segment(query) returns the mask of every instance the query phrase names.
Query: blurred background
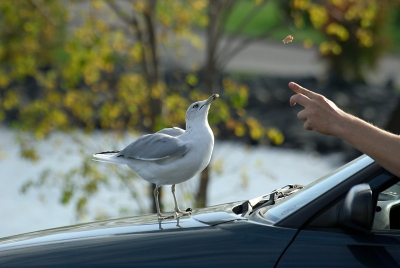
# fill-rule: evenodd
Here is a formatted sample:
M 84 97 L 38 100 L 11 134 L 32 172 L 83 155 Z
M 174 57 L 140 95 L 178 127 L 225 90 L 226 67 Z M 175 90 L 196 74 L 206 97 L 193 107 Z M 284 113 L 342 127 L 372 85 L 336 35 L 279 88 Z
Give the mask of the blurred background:
M 210 165 L 198 176 L 177 186 L 177 195 L 182 208 L 195 208 L 255 197 L 290 183 L 306 185 L 361 154 L 341 140 L 305 130 L 296 116 L 302 107 L 289 107 L 290 92 L 287 83 L 294 81 L 333 100 L 342 109 L 389 131 L 400 134 L 400 0 L 176 0 L 27 0 L 21 1 L 1 0 L 0 8 L 0 237 L 47 228 L 95 220 L 152 213 L 155 209 L 152 194 L 153 186 L 139 178 L 126 166 L 104 164 L 92 161 L 91 156 L 97 152 L 122 149 L 139 136 L 173 126 L 185 128 L 185 112 L 190 103 L 205 99 L 216 92 L 222 97 L 212 104 L 209 114 L 209 122 L 216 138 L 214 152 Z M 171 211 L 174 203 L 168 186 L 163 188 L 162 195 L 163 210 Z M 293 35 L 293 42 L 285 44 L 281 41 L 288 35 Z

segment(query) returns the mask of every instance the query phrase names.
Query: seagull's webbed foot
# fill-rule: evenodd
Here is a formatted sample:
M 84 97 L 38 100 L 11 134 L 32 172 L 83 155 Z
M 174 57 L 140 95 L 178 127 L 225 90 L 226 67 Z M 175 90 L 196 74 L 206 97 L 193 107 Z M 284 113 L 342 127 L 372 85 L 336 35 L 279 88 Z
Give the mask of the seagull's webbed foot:
M 178 208 L 180 207 L 175 207 L 174 212 L 175 210 L 176 214 L 183 214 L 186 213 Z
M 165 215 L 159 214 L 158 217 L 159 222 L 160 221 L 168 219 L 170 219 L 174 218 L 174 217 L 173 213 L 172 215 Z
M 190 208 L 186 209 L 186 211 L 183 211 L 178 208 L 180 207 L 176 207 L 175 209 L 175 213 L 176 217 L 191 215 L 192 211 L 192 209 Z
M 171 189 L 173 196 L 175 204 L 175 208 L 174 209 L 176 217 L 188 215 L 190 215 L 192 210 L 190 209 L 192 208 L 189 208 L 185 211 L 180 210 L 179 205 L 178 207 L 177 199 L 175 193 L 175 185 L 172 185 Z
M 160 209 L 158 196 L 159 192 L 158 194 L 158 188 L 161 186 L 156 185 L 155 189 L 154 190 L 154 196 L 156 204 L 157 213 L 158 217 L 158 220 L 161 221 L 167 219 L 174 218 L 174 215 L 167 215 L 169 216 L 161 214 L 161 210 Z

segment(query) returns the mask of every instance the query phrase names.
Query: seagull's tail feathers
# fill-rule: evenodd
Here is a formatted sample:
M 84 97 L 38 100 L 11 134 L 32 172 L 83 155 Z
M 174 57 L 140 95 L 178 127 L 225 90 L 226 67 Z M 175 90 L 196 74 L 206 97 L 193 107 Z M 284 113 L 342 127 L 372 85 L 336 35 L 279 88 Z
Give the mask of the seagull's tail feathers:
M 93 160 L 96 161 L 109 163 L 122 164 L 129 164 L 129 160 L 123 157 L 118 157 L 118 155 L 119 151 L 106 151 L 108 152 L 103 152 L 94 154 L 93 156 Z

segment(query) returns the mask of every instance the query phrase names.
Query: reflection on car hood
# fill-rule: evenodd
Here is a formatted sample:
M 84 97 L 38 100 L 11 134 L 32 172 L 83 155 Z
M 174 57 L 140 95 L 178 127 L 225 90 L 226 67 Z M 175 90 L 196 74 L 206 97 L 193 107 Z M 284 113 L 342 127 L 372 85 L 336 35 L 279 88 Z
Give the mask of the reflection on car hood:
M 124 234 L 173 231 L 178 229 L 187 228 L 191 228 L 208 227 L 226 222 L 237 220 L 245 220 L 245 219 L 233 213 L 232 208 L 241 202 L 235 202 L 196 210 L 193 211 L 191 216 L 186 216 L 158 221 L 156 214 L 147 215 L 143 216 L 129 217 L 68 226 L 40 231 L 2 238 L 0 238 L 0 250 L 6 248 L 33 245 L 34 244 L 49 243 L 107 236 Z

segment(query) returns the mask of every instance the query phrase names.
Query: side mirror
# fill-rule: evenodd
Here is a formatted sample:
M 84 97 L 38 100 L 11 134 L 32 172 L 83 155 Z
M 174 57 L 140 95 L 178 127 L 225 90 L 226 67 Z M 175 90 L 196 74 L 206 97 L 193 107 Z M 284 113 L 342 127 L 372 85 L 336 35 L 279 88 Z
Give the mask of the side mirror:
M 346 196 L 344 202 L 339 211 L 339 221 L 340 225 L 353 229 L 369 232 L 371 230 L 373 222 L 374 214 L 374 209 L 372 191 L 369 185 L 365 183 L 353 186 L 349 191 Z

